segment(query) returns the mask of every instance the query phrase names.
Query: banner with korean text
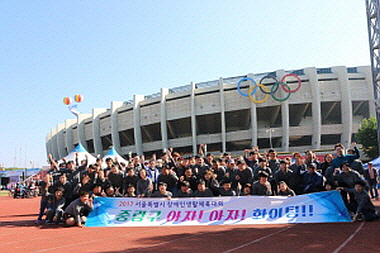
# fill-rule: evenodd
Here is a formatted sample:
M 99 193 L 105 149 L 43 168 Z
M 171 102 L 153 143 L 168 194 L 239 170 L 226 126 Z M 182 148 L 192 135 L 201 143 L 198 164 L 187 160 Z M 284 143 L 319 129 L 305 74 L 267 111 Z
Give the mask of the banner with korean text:
M 291 197 L 264 197 L 258 196 L 236 197 L 192 198 L 174 198 L 170 200 L 166 199 L 148 198 L 118 198 L 96 197 L 94 200 L 94 209 L 89 215 L 86 224 L 89 227 L 114 227 L 137 226 L 167 226 L 190 225 L 222 225 L 245 224 L 273 224 L 298 223 L 352 222 L 350 216 L 343 202 L 339 192 L 335 191 L 329 191 Z

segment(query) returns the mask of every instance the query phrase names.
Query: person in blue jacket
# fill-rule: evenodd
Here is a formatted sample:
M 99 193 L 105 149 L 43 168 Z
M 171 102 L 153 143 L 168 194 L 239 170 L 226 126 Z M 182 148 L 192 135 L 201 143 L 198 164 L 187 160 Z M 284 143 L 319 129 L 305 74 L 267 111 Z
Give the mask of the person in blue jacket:
M 314 163 L 310 163 L 308 166 L 308 170 L 304 172 L 302 176 L 303 180 L 303 192 L 306 193 L 316 192 L 321 191 L 324 185 L 324 180 L 322 174 L 320 174 L 317 170 L 317 165 Z
M 355 142 L 353 142 L 352 145 L 352 147 L 355 153 L 353 154 L 345 154 L 345 150 L 344 146 L 340 143 L 335 144 L 334 148 L 336 153 L 336 157 L 332 160 L 332 164 L 334 168 L 340 168 L 341 164 L 344 163 L 350 163 L 359 158 L 360 157 L 360 153 L 357 147 Z

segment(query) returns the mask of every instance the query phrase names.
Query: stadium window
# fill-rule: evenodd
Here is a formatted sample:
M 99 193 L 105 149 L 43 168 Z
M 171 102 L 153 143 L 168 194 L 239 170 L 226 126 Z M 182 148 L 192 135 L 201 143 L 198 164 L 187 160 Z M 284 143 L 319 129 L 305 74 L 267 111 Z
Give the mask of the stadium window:
M 104 150 L 108 150 L 112 145 L 112 137 L 110 133 L 109 135 L 103 136 L 101 137 L 102 149 Z
M 157 141 L 162 139 L 161 134 L 161 127 L 160 123 L 153 123 L 155 124 L 145 125 L 141 126 L 142 142 L 143 143 L 147 143 Z
M 89 153 L 95 153 L 94 143 L 92 139 L 90 140 L 86 140 L 87 150 Z
M 322 79 L 318 79 L 318 81 L 335 81 L 339 79 L 337 78 L 320 78 Z
M 327 134 L 325 135 L 321 135 L 321 145 L 333 145 L 337 143 L 340 143 L 341 141 L 341 135 L 339 134 Z
M 331 68 L 318 68 L 317 70 L 317 74 L 321 74 L 332 73 L 332 72 Z
M 306 146 L 310 146 L 312 143 L 312 136 L 291 136 L 289 139 L 289 147 Z
M 160 148 L 160 150 L 146 151 L 144 153 L 145 159 L 147 160 L 152 158 L 155 153 L 158 158 L 162 153 L 163 152 Z
M 311 103 L 306 103 L 308 104 L 290 104 L 289 107 L 289 125 L 292 126 L 298 126 L 301 124 L 302 120 L 306 118 L 306 117 L 310 117 L 312 116 L 312 112 L 311 107 L 312 107 Z
M 295 74 L 299 76 L 304 75 L 305 75 L 304 70 L 302 69 L 298 70 L 296 70 L 291 73 Z
M 369 101 L 352 101 L 353 115 L 356 116 L 362 116 L 364 118 L 368 118 L 370 117 L 369 110 Z
M 130 146 L 135 144 L 134 134 L 134 130 L 132 129 L 127 129 L 129 130 L 120 131 L 119 134 L 120 145 L 121 147 Z
M 259 145 L 260 149 L 278 148 L 280 148 L 281 147 L 282 137 L 272 137 L 271 141 L 270 140 L 269 138 L 261 138 L 257 139 L 258 147 Z M 272 146 L 271 148 L 271 143 L 272 141 Z
M 250 109 L 243 109 L 245 110 L 241 110 L 231 111 L 225 112 L 226 130 L 228 132 L 243 130 L 247 130 L 250 129 L 251 121 Z
M 216 114 L 212 114 L 200 115 L 196 116 L 197 131 L 197 135 L 206 134 L 210 134 L 221 133 L 221 114 L 219 113 L 214 113 Z
M 363 77 L 359 78 L 350 78 L 348 79 L 354 81 L 357 80 L 365 80 L 365 78 Z
M 208 152 L 220 152 L 222 149 L 222 143 L 220 142 L 218 143 L 211 143 L 207 145 L 207 148 Z
M 234 141 L 226 142 L 226 147 L 227 151 L 238 151 L 246 149 L 251 147 L 251 140 L 241 140 L 239 141 Z
M 342 123 L 341 106 L 341 102 L 337 101 L 333 102 L 322 102 L 321 105 L 321 111 L 322 125 L 336 124 L 340 124 Z
M 193 153 L 192 146 L 186 146 L 182 147 L 176 147 L 174 148 L 174 152 L 177 152 L 181 154 L 182 155 L 192 155 Z
M 181 138 L 188 137 L 192 135 L 191 128 L 191 118 L 189 117 L 185 118 L 184 118 L 172 120 L 167 121 L 167 126 L 168 138 L 171 139 Z
M 281 105 L 277 105 L 279 106 L 272 106 L 260 108 L 257 108 L 257 120 L 259 124 L 258 123 L 259 127 L 261 125 L 269 127 L 281 127 L 282 125 L 282 120 Z
M 196 96 L 199 96 L 204 95 L 211 94 L 219 92 L 219 89 L 215 90 L 213 90 L 205 92 L 201 92 L 194 95 Z

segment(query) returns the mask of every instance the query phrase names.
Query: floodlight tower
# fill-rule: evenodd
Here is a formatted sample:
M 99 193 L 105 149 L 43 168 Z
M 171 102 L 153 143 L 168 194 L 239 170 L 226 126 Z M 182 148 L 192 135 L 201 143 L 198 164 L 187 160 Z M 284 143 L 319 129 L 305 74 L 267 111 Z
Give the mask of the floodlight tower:
M 378 124 L 377 134 L 378 138 L 378 147 L 380 147 L 380 0 L 366 0 L 366 9 L 368 30 L 370 50 L 371 63 L 372 75 L 372 79 L 374 91 L 374 96 L 376 112 L 376 116 Z

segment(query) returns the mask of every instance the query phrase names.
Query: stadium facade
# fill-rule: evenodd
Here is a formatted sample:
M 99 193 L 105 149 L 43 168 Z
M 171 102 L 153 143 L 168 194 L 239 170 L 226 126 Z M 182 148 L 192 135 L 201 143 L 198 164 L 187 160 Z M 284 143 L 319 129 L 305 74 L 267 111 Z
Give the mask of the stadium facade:
M 349 67 L 338 66 L 326 68 L 311 67 L 292 71 L 280 70 L 268 73 L 250 74 L 182 86 L 171 89 L 161 88 L 160 92 L 149 96 L 134 95 L 133 100 L 124 102 L 112 101 L 110 108 L 93 109 L 91 114 L 79 114 L 77 119 L 68 119 L 50 131 L 46 139 L 47 152 L 58 158 L 66 156 L 80 142 L 91 154 L 103 156 L 112 145 L 121 155 L 136 154 L 150 156 L 154 153 L 160 154 L 164 149 L 171 148 L 180 153 L 185 154 L 197 153 L 200 143 L 207 143 L 208 152 L 225 152 L 240 153 L 245 149 L 256 146 L 263 150 L 272 147 L 279 151 L 302 151 L 306 149 L 320 149 L 331 148 L 337 141 L 348 147 L 363 119 L 375 115 L 375 109 L 371 70 L 370 66 Z M 277 84 L 285 75 L 287 86 L 282 83 Z M 259 85 L 255 88 L 253 79 Z

